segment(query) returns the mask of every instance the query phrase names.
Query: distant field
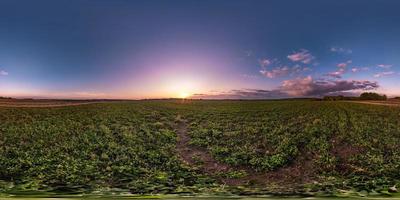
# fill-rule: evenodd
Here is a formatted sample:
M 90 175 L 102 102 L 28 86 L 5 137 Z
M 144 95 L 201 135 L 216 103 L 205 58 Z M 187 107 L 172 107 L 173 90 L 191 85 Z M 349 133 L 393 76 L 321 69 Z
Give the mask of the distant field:
M 103 102 L 105 101 L 97 100 L 50 100 L 52 99 L 47 100 L 43 100 L 23 99 L 0 99 L 0 107 L 51 107 L 68 106 L 79 105 L 97 103 Z
M 74 102 L 82 105 L 55 107 L 25 108 L 0 107 L 0 192 L 9 193 L 37 190 L 61 192 L 82 191 L 125 191 L 136 194 L 151 193 L 219 193 L 252 194 L 268 193 L 281 194 L 303 194 L 334 193 L 346 191 L 373 192 L 388 194 L 397 190 L 395 186 L 400 184 L 400 108 L 394 107 L 362 104 L 353 102 L 293 101 L 133 101 L 129 102 L 104 102 L 100 104 L 87 104 L 93 102 Z M 70 102 L 41 102 L 41 105 L 70 105 Z
M 392 99 L 391 100 L 383 101 L 355 101 L 358 103 L 370 104 L 375 105 L 379 105 L 394 106 L 400 106 L 400 100 L 396 100 Z

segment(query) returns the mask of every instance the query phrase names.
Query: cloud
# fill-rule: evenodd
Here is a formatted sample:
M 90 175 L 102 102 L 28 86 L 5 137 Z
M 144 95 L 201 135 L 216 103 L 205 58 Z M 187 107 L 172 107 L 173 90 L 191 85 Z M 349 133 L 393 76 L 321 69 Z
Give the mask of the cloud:
M 277 67 L 271 70 L 268 70 L 264 69 L 260 70 L 260 73 L 265 76 L 269 78 L 273 78 L 285 76 L 290 75 L 294 75 L 298 74 L 302 72 L 310 71 L 311 69 L 308 67 L 303 67 L 299 65 L 296 65 L 292 67 L 285 66 Z
M 346 68 L 347 67 L 347 63 L 341 63 L 337 65 L 339 68 Z
M 332 94 L 332 93 L 345 92 L 356 90 L 371 90 L 379 88 L 378 82 L 365 81 L 349 80 L 337 80 L 333 81 L 329 80 L 315 80 L 310 76 L 303 78 L 298 78 L 291 80 L 285 80 L 279 90 L 286 93 L 291 96 L 320 96 Z
M 331 72 L 325 75 L 335 78 L 342 78 L 342 76 L 345 72 L 346 74 L 346 69 L 348 65 L 352 63 L 352 61 L 350 60 L 347 61 L 342 63 L 340 63 L 337 65 L 338 69 L 337 71 Z
M 305 64 L 310 64 L 315 58 L 309 51 L 305 49 L 301 49 L 301 50 L 292 54 L 287 56 L 288 59 L 294 62 L 301 62 Z
M 249 50 L 247 50 L 245 51 L 244 52 L 247 57 L 249 57 L 253 55 L 253 51 Z
M 288 95 L 277 90 L 272 90 L 252 89 L 234 89 L 236 90 L 232 90 L 225 92 L 213 92 L 209 94 L 194 94 L 190 97 L 196 99 L 260 99 L 277 98 L 281 98 L 286 96 Z
M 333 72 L 329 72 L 329 73 L 325 75 L 328 76 L 339 79 L 343 77 L 342 76 L 345 72 L 346 74 L 346 68 L 347 64 L 346 66 L 342 66 L 343 65 L 339 64 L 341 66 L 338 66 L 339 68 L 338 70 Z
M 0 75 L 2 76 L 6 76 L 10 74 L 6 71 L 2 70 L 0 70 Z
M 331 47 L 330 51 L 333 52 L 346 54 L 350 54 L 353 52 L 351 51 L 353 50 L 339 47 Z
M 256 79 L 259 77 L 256 75 L 246 74 L 242 74 L 239 76 L 249 79 Z
M 341 63 L 340 63 L 336 66 L 339 68 L 345 68 L 350 64 L 352 63 L 352 60 L 348 60 L 348 61 Z
M 378 65 L 377 66 L 377 67 L 385 69 L 389 69 L 394 65 L 380 64 Z
M 260 73 L 269 78 L 274 78 L 276 77 L 288 75 L 291 69 L 289 67 L 285 66 L 281 67 L 278 67 L 274 69 L 270 70 L 272 71 L 264 70 L 260 70 Z
M 260 66 L 264 68 L 270 65 L 270 63 L 271 65 L 273 61 L 269 59 L 263 58 L 264 59 L 260 59 L 259 62 Z
M 266 58 L 260 59 L 258 60 L 260 67 L 261 65 L 261 69 L 259 72 L 264 76 L 268 78 L 274 78 L 286 76 L 290 76 L 297 75 L 303 72 L 311 71 L 311 67 L 305 66 L 300 65 L 301 63 L 308 64 L 312 62 L 315 59 L 308 50 L 304 49 L 299 50 L 301 51 L 296 52 L 293 54 L 287 56 L 288 58 L 294 62 L 302 62 L 300 63 L 296 63 L 294 66 L 290 67 L 291 66 L 281 64 L 278 59 L 270 59 Z
M 239 96 L 249 98 L 258 98 L 275 97 L 281 96 L 283 95 L 280 91 L 272 90 L 253 89 L 243 89 L 241 90 L 232 90 L 231 93 L 232 93 Z
M 391 71 L 387 71 L 385 72 L 381 72 L 374 75 L 375 78 L 379 78 L 385 76 L 387 76 L 395 74 L 395 72 Z
M 337 71 L 331 72 L 327 74 L 326 75 L 331 77 L 339 79 L 343 77 L 341 76 L 345 73 L 345 69 L 342 69 L 342 68 L 338 70 Z
M 195 94 L 191 96 L 191 98 L 200 99 L 200 98 L 207 99 L 268 99 L 292 97 L 318 97 L 328 95 L 336 95 L 340 94 L 348 96 L 353 96 L 358 95 L 361 91 L 378 89 L 379 87 L 378 83 L 366 80 L 327 80 L 321 79 L 315 80 L 310 76 L 303 78 L 299 78 L 288 80 L 283 81 L 280 87 L 276 89 L 271 90 L 253 89 L 248 89 L 232 90 L 225 92 L 221 92 L 215 91 L 208 94 Z
M 369 69 L 369 67 L 354 67 L 350 70 L 354 73 L 362 71 L 368 71 Z
M 77 92 L 73 92 L 67 96 L 81 97 L 96 98 L 98 98 L 103 97 L 107 95 L 106 93 L 98 92 L 90 92 L 84 91 L 81 91 Z
M 303 67 L 303 66 L 297 64 L 293 66 L 292 69 L 292 73 L 296 74 L 299 73 L 303 72 L 312 71 L 312 69 L 306 66 Z

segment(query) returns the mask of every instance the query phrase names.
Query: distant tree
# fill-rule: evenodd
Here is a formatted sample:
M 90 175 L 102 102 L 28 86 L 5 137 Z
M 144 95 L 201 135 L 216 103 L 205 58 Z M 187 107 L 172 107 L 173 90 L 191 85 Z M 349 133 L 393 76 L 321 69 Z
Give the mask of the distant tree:
M 379 95 L 378 93 L 368 92 L 364 92 L 366 93 L 362 93 L 360 96 L 360 100 L 387 100 L 387 96 L 385 95 Z
M 332 101 L 335 99 L 331 96 L 325 96 L 324 95 L 323 100 L 328 101 Z
M 357 97 L 351 97 L 347 96 L 339 95 L 337 96 L 324 96 L 323 99 L 325 101 L 333 101 L 348 100 L 359 100 L 359 98 Z
M 324 98 L 323 99 L 327 101 L 334 101 L 343 100 L 346 98 L 344 96 L 340 95 L 338 96 L 324 96 Z

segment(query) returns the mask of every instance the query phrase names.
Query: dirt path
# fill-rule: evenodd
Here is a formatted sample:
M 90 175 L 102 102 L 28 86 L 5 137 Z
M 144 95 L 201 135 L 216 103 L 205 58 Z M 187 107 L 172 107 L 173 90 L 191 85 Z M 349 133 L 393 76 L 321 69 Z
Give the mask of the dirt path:
M 180 156 L 185 163 L 192 166 L 200 165 L 200 170 L 209 174 L 214 174 L 224 172 L 228 172 L 233 169 L 229 165 L 219 162 L 212 157 L 209 153 L 207 149 L 199 147 L 194 146 L 189 144 L 191 138 L 187 133 L 187 121 L 182 120 L 177 123 L 177 133 L 178 137 L 177 150 Z
M 350 102 L 363 104 L 376 105 L 392 106 L 400 106 L 400 101 L 347 101 Z
M 178 140 L 176 149 L 183 162 L 190 166 L 200 170 L 201 172 L 209 175 L 215 178 L 222 183 L 233 186 L 245 185 L 264 186 L 268 185 L 288 187 L 292 187 L 296 185 L 311 182 L 314 178 L 315 167 L 313 165 L 312 159 L 313 155 L 305 153 L 301 158 L 294 161 L 289 165 L 273 171 L 267 172 L 258 172 L 251 168 L 247 167 L 232 166 L 218 161 L 214 159 L 207 149 L 191 145 L 190 144 L 191 137 L 188 134 L 188 126 L 186 120 L 179 120 L 176 125 Z M 245 176 L 238 178 L 229 178 L 222 174 L 232 172 L 240 172 L 238 171 L 245 172 Z

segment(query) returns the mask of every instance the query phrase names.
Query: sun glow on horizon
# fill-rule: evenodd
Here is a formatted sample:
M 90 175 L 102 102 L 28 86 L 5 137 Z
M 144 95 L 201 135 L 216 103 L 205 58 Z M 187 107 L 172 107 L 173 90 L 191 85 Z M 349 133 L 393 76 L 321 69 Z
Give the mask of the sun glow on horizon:
M 189 93 L 185 92 L 181 92 L 179 95 L 180 98 L 184 99 L 189 97 L 191 95 Z
M 173 78 L 169 78 L 165 80 L 165 82 L 161 85 L 165 85 L 164 86 L 162 90 L 163 96 L 168 97 L 177 98 L 181 98 L 183 99 L 188 98 L 194 94 L 198 93 L 202 93 L 205 89 L 203 84 L 201 84 L 201 81 L 195 78 L 181 75 L 182 76 L 174 76 Z M 184 77 L 186 78 L 181 78 Z

